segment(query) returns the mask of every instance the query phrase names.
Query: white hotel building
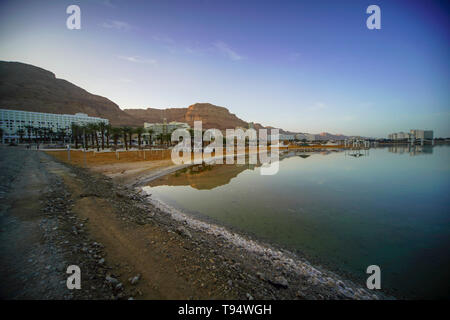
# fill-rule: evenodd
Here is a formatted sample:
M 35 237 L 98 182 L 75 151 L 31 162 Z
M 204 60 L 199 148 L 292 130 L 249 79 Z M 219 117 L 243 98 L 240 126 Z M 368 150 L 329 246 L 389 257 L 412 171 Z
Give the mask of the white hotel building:
M 67 134 L 71 134 L 71 127 L 72 123 L 80 125 L 85 125 L 91 123 L 96 123 L 103 122 L 107 124 L 110 122 L 106 119 L 95 117 L 91 117 L 83 113 L 76 113 L 75 115 L 61 114 L 57 114 L 34 112 L 22 111 L 16 110 L 0 109 L 0 127 L 3 131 L 3 143 L 16 142 L 19 140 L 18 130 L 22 129 L 24 132 L 24 138 L 28 138 L 28 133 L 27 126 L 52 129 L 52 131 L 56 133 L 60 129 L 66 129 Z M 34 138 L 34 133 L 31 131 L 31 138 Z

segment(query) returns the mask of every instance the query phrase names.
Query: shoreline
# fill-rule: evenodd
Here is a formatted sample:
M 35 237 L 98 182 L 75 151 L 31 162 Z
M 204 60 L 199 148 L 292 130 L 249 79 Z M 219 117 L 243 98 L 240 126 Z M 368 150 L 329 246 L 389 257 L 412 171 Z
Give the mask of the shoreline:
M 113 181 L 122 194 L 121 198 L 132 199 L 137 202 L 136 206 L 143 208 L 144 212 L 140 213 L 140 221 L 149 219 L 158 221 L 159 227 L 165 229 L 168 234 L 180 234 L 195 247 L 205 246 L 210 249 L 198 250 L 201 256 L 208 251 L 214 252 L 212 260 L 217 260 L 213 257 L 218 256 L 230 277 L 236 278 L 233 282 L 240 282 L 240 286 L 247 288 L 250 296 L 260 299 L 392 299 L 384 294 L 370 291 L 330 271 L 315 266 L 298 255 L 287 250 L 277 248 L 273 245 L 250 239 L 247 235 L 231 231 L 225 227 L 209 223 L 185 213 L 174 211 L 165 204 L 152 201 L 144 194 L 139 186 L 161 176 L 180 169 L 185 165 L 169 167 L 165 166 L 142 171 L 131 175 L 133 183 L 126 183 L 127 174 L 123 172 L 123 178 L 115 177 Z M 103 176 L 109 176 L 98 168 L 92 167 L 88 169 L 75 166 L 65 163 L 69 167 L 73 168 L 77 171 L 82 171 L 91 176 L 99 173 Z M 110 172 L 109 179 L 115 175 Z M 66 162 L 58 158 L 58 162 Z M 245 299 L 246 295 L 239 298 Z
M 170 214 L 171 218 L 189 227 L 191 231 L 195 230 L 199 232 L 206 233 L 218 238 L 224 238 L 232 245 L 246 250 L 250 254 L 255 255 L 259 258 L 264 260 L 268 263 L 274 263 L 283 265 L 284 271 L 293 274 L 298 277 L 309 278 L 312 285 L 325 285 L 336 290 L 341 295 L 346 298 L 353 299 L 373 300 L 386 299 L 394 299 L 393 297 L 377 293 L 372 293 L 349 279 L 341 276 L 323 267 L 318 267 L 305 258 L 300 256 L 296 253 L 272 243 L 262 241 L 258 239 L 252 239 L 250 235 L 240 231 L 234 232 L 229 227 L 223 226 L 217 223 L 208 222 L 202 219 L 172 207 L 160 200 L 152 199 L 148 196 L 146 200 L 159 209 Z
M 324 284 L 329 287 L 333 287 L 344 297 L 354 299 L 394 299 L 394 297 L 385 294 L 373 293 L 355 283 L 353 279 L 345 278 L 332 271 L 322 267 L 318 267 L 305 258 L 294 252 L 272 243 L 258 239 L 252 239 L 252 236 L 242 231 L 235 231 L 230 227 L 222 225 L 218 222 L 183 211 L 172 206 L 160 199 L 152 198 L 150 194 L 143 189 L 145 184 L 165 175 L 175 172 L 191 165 L 180 165 L 169 170 L 161 170 L 149 176 L 140 177 L 138 182 L 128 186 L 133 188 L 138 192 L 144 195 L 146 201 L 153 205 L 162 211 L 168 213 L 171 219 L 179 222 L 195 231 L 211 234 L 212 236 L 224 238 L 234 246 L 242 248 L 250 253 L 259 257 L 267 262 L 280 261 L 283 266 L 287 269 L 286 272 L 292 273 L 299 277 L 306 277 L 311 278 L 314 285 L 320 284 Z

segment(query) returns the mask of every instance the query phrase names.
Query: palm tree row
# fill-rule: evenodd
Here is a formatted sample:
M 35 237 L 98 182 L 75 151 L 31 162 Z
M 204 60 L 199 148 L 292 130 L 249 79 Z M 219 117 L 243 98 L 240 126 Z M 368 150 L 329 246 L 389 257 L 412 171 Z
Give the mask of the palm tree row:
M 66 137 L 70 137 L 69 136 L 66 129 L 59 129 L 55 132 L 52 128 L 42 127 L 25 126 L 25 130 L 21 129 L 17 130 L 16 133 L 19 137 L 19 142 L 21 143 L 26 140 L 30 143 L 33 141 L 32 136 L 34 136 L 34 141 L 37 143 L 43 142 L 60 141 L 65 141 Z M 23 138 L 26 137 L 26 139 Z
M 59 129 L 55 132 L 52 128 L 42 127 L 25 126 L 24 129 L 19 129 L 16 133 L 19 137 L 20 144 L 24 141 L 39 143 L 46 143 L 55 141 L 59 141 L 63 143 L 69 142 L 73 143 L 75 148 L 83 147 L 87 149 L 91 148 L 95 148 L 99 151 L 101 149 L 110 148 L 110 141 L 116 149 L 121 142 L 127 151 L 132 146 L 133 137 L 137 138 L 138 149 L 140 149 L 144 141 L 148 144 L 151 141 L 155 140 L 161 145 L 169 145 L 171 142 L 171 133 L 160 133 L 155 136 L 152 129 L 145 129 L 141 127 L 134 128 L 126 126 L 124 127 L 112 127 L 111 125 L 101 122 L 98 123 L 91 123 L 84 125 L 72 124 L 70 129 Z

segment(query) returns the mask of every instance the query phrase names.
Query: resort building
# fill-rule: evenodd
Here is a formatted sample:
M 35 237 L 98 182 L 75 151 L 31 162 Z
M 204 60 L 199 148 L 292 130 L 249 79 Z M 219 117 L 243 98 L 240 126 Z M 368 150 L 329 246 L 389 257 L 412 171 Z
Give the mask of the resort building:
M 298 140 L 303 141 L 301 140 L 312 141 L 316 140 L 316 138 L 314 134 L 304 133 L 299 133 L 295 135 L 295 139 Z
M 410 129 L 410 134 L 416 138 L 414 139 L 422 140 L 420 139 L 428 140 L 432 140 L 433 138 L 433 131 L 431 130 L 422 130 L 412 129 L 411 131 Z
M 433 138 L 433 131 L 431 130 L 425 130 L 411 129 L 409 133 L 401 132 L 389 134 L 388 137 L 391 140 L 408 140 L 412 139 L 419 140 L 432 140 Z
M 412 136 L 408 133 L 403 132 L 399 132 L 397 133 L 393 133 L 388 136 L 389 139 L 394 140 L 409 140 L 411 137 Z
M 109 120 L 97 117 L 91 117 L 83 113 L 77 113 L 73 115 L 63 114 L 56 114 L 24 111 L 16 110 L 0 109 L 0 127 L 3 131 L 3 143 L 18 142 L 20 135 L 19 133 L 22 132 L 22 136 L 26 138 L 35 138 L 35 131 L 29 128 L 38 128 L 51 130 L 56 133 L 61 129 L 65 129 L 67 134 L 71 134 L 71 127 L 72 123 L 79 125 L 86 125 L 90 123 L 97 123 L 101 122 L 108 124 Z
M 294 135 L 286 134 L 279 134 L 279 140 L 282 141 L 291 141 L 295 140 L 295 136 Z
M 189 130 L 190 128 L 189 124 L 186 123 L 173 121 L 168 123 L 167 123 L 164 118 L 164 123 L 150 123 L 144 122 L 144 127 L 148 132 L 148 130 L 152 130 L 152 136 L 156 136 L 160 134 L 168 134 L 177 129 L 184 129 Z

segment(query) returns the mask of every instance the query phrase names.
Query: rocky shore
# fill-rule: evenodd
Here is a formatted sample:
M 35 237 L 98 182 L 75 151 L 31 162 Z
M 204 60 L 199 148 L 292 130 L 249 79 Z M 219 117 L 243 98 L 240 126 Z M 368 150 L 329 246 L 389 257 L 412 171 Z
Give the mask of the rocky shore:
M 2 229 L 1 266 L 2 280 L 11 283 L 10 289 L 3 286 L 1 298 L 66 299 L 374 299 L 384 298 L 324 270 L 320 270 L 288 251 L 280 250 L 217 226 L 198 220 L 166 207 L 162 203 L 149 202 L 148 196 L 137 189 L 122 185 L 101 174 L 63 163 L 42 152 L 6 149 L 2 147 L 2 176 L 11 175 L 9 184 L 2 182 L 2 197 L 10 204 L 2 208 Z M 39 190 L 39 210 L 33 210 L 32 231 L 40 240 L 38 245 L 30 244 L 18 248 L 12 243 L 19 240 L 21 227 L 11 227 L 15 222 L 18 226 L 30 223 L 30 217 L 18 217 L 12 208 L 20 201 L 25 207 L 27 199 L 23 197 L 16 199 L 11 195 L 20 191 L 12 187 L 26 170 L 42 174 Z M 83 274 L 82 290 L 67 290 L 65 269 L 72 264 L 79 265 Z M 13 251 L 19 250 L 23 257 L 20 261 L 7 261 L 2 259 Z M 25 158 L 20 170 L 3 170 L 16 167 L 18 158 Z

